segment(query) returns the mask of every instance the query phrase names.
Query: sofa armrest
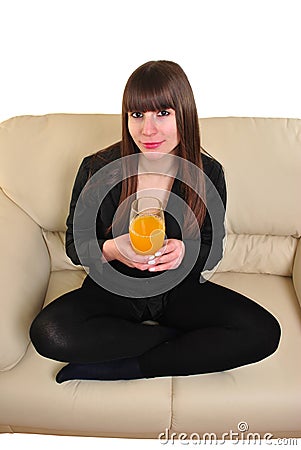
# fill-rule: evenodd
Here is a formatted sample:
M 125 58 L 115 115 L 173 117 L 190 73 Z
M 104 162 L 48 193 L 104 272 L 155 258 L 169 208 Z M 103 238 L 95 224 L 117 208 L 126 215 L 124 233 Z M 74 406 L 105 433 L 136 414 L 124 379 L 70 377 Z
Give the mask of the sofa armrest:
M 12 201 L 0 190 L 0 247 L 1 251 L 0 264 L 0 283 L 1 287 L 0 304 L 1 311 L 0 318 L 0 371 L 8 370 L 17 364 L 26 351 L 29 341 L 29 326 L 43 304 L 48 284 L 50 271 L 50 260 L 46 245 L 40 228 L 29 216 Z
M 294 260 L 292 278 L 297 297 L 301 307 L 301 238 L 299 238 L 299 240 L 296 251 Z

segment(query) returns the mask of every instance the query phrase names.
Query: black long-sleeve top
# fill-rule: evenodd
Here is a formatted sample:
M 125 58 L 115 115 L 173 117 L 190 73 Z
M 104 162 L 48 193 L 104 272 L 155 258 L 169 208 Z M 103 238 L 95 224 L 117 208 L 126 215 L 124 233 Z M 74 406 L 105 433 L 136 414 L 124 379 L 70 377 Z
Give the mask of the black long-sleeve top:
M 66 223 L 67 227 L 66 234 L 66 253 L 75 265 L 89 266 L 90 271 L 98 270 L 108 264 L 120 272 L 126 275 L 139 278 L 156 276 L 159 272 L 141 271 L 135 268 L 131 268 L 116 260 L 100 264 L 102 246 L 105 240 L 113 238 L 111 231 L 107 236 L 105 232 L 111 224 L 118 205 L 121 191 L 121 181 L 116 184 L 112 183 L 112 187 L 104 197 L 102 203 L 95 206 L 98 197 L 94 194 L 90 195 L 97 183 L 87 190 L 87 196 L 81 195 L 83 188 L 89 186 L 88 179 L 102 169 L 109 163 L 120 158 L 120 147 L 118 143 L 108 150 L 104 150 L 102 154 L 103 158 L 96 158 L 90 155 L 83 159 L 77 173 L 73 188 L 68 217 Z M 201 242 L 197 242 L 191 239 L 183 239 L 180 226 L 171 214 L 165 213 L 166 238 L 182 239 L 185 245 L 185 255 L 180 267 L 185 267 L 191 251 L 197 245 L 199 246 L 195 262 L 189 271 L 189 275 L 199 277 L 202 270 L 211 269 L 218 263 L 223 254 L 223 239 L 225 235 L 224 221 L 226 204 L 226 184 L 222 165 L 216 160 L 202 153 L 203 170 L 216 188 L 218 195 L 212 185 L 206 181 L 207 210 L 204 222 L 200 231 Z M 74 225 L 74 214 L 78 199 L 82 199 L 80 213 L 76 215 L 77 221 L 76 225 L 80 229 L 75 246 Z M 171 191 L 175 195 L 183 198 L 180 187 L 180 181 L 175 177 Z M 212 202 L 216 202 L 213 208 L 215 216 L 214 223 L 214 251 L 208 259 L 212 245 L 212 221 L 210 217 L 212 213 Z M 91 224 L 91 215 L 88 208 L 97 209 L 96 224 Z M 107 179 L 114 180 L 114 173 L 107 175 Z M 96 229 L 96 240 L 92 228 Z

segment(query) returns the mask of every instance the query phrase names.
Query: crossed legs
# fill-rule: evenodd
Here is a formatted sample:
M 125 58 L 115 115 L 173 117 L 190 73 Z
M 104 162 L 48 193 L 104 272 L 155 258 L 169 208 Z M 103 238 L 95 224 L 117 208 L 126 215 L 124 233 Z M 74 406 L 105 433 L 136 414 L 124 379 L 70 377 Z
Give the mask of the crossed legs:
M 63 295 L 43 309 L 33 322 L 30 332 L 32 341 L 37 351 L 48 358 L 80 365 L 83 370 L 78 377 L 85 378 L 85 363 L 90 369 L 94 366 L 102 368 L 102 363 L 113 361 L 130 362 L 131 369 L 125 377 L 121 372 L 127 368 L 122 364 L 120 373 L 112 378 L 144 378 L 160 376 L 185 375 L 222 371 L 256 362 L 272 354 L 278 347 L 280 336 L 280 326 L 273 315 L 252 300 L 234 291 L 207 281 L 201 284 L 196 279 L 187 278 L 162 298 L 161 316 L 157 318 L 159 325 L 151 326 L 140 323 L 146 319 L 155 319 L 147 314 L 147 299 L 130 299 L 110 293 L 91 281 L 86 279 L 82 287 Z M 102 372 L 98 375 L 93 371 L 93 378 L 102 379 Z

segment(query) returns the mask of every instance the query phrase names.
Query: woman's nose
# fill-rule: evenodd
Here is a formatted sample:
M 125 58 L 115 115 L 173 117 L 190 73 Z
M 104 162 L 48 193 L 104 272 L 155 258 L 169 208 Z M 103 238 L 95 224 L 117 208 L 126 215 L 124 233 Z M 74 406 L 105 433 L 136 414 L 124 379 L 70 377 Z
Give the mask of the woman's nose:
M 147 136 L 155 134 L 157 131 L 157 129 L 155 121 L 153 117 L 149 116 L 145 116 L 143 121 L 142 130 L 142 134 L 147 135 Z

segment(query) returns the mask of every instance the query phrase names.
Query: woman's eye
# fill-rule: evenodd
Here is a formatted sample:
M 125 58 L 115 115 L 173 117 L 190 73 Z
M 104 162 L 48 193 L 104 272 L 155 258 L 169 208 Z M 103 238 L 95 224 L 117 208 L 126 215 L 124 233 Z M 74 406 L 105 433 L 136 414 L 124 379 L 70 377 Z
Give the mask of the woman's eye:
M 133 118 L 140 118 L 144 115 L 140 112 L 132 112 L 131 115 Z
M 169 111 L 165 110 L 161 110 L 163 111 L 159 111 L 158 114 L 160 116 L 168 116 L 170 114 Z

